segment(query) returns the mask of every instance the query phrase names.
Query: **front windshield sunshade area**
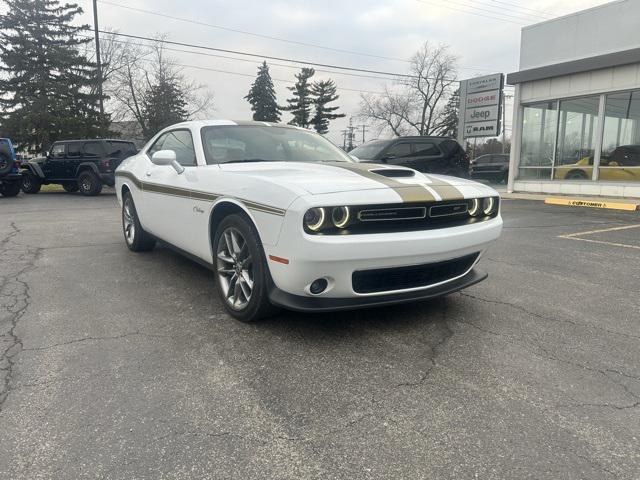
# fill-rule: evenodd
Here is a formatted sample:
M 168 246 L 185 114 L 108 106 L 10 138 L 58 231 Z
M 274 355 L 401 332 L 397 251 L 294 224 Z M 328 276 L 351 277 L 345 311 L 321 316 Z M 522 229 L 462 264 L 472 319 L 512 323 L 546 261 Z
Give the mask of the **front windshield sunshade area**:
M 320 135 L 302 129 L 273 126 L 245 125 L 232 126 L 215 126 L 203 127 L 201 131 L 202 140 L 207 164 L 284 161 L 289 162 L 352 162 L 348 155 Z

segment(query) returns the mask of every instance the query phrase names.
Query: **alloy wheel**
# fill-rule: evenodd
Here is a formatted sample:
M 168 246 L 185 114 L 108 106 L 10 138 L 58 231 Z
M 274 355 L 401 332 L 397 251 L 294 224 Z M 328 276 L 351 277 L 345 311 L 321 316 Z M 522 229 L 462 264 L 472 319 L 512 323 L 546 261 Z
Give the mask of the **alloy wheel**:
M 128 244 L 133 244 L 135 237 L 135 223 L 133 210 L 131 200 L 127 198 L 124 204 L 123 213 L 123 225 L 125 238 Z
M 247 241 L 239 230 L 233 227 L 225 229 L 219 238 L 217 248 L 217 264 L 218 280 L 225 298 L 230 307 L 234 310 L 243 310 L 248 304 L 251 298 L 254 284 L 253 259 Z

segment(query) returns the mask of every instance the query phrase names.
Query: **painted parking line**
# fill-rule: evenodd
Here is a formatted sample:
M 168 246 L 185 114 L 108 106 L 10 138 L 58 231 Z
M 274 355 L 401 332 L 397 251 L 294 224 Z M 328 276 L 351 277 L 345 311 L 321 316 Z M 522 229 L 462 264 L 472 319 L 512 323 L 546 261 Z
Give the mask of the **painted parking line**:
M 560 235 L 559 238 L 574 240 L 607 245 L 640 250 L 640 246 L 614 242 L 610 242 L 601 240 L 597 240 L 586 238 L 580 238 L 586 235 L 590 235 L 637 228 L 640 228 L 640 224 L 636 225 L 630 225 L 590 231 L 573 233 L 571 234 Z
M 586 207 L 591 208 L 608 209 L 630 211 L 634 211 L 638 209 L 638 204 L 636 203 L 613 202 L 605 201 L 596 201 L 583 199 L 548 197 L 545 200 L 545 204 L 556 205 Z

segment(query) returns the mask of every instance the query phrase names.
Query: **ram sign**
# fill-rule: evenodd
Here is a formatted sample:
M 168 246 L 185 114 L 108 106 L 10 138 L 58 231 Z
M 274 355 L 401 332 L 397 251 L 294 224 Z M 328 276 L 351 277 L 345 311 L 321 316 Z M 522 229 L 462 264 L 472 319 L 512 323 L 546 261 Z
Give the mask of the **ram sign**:
M 465 138 L 484 137 L 494 137 L 500 135 L 500 120 L 502 113 L 502 100 L 504 80 L 502 73 L 464 80 L 460 82 L 460 105 L 458 131 L 458 141 L 463 144 Z

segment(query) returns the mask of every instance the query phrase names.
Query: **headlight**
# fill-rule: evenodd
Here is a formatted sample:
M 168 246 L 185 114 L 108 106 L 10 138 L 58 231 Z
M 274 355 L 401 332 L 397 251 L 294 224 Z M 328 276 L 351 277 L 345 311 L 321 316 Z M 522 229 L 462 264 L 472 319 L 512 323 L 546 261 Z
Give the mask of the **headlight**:
M 479 199 L 475 198 L 470 201 L 469 206 L 468 212 L 470 216 L 478 216 L 481 210 L 481 203 Z
M 489 197 L 484 199 L 483 204 L 483 211 L 484 215 L 493 215 L 496 211 L 497 210 L 499 201 L 495 198 L 493 197 Z
M 348 207 L 344 206 L 338 207 L 333 208 L 332 213 L 332 220 L 334 225 L 339 228 L 344 228 L 348 223 L 350 219 L 350 211 Z
M 321 228 L 324 223 L 325 219 L 325 212 L 324 208 L 320 207 L 321 208 L 313 208 L 307 211 L 304 216 L 304 223 L 307 228 L 312 231 L 317 231 Z

